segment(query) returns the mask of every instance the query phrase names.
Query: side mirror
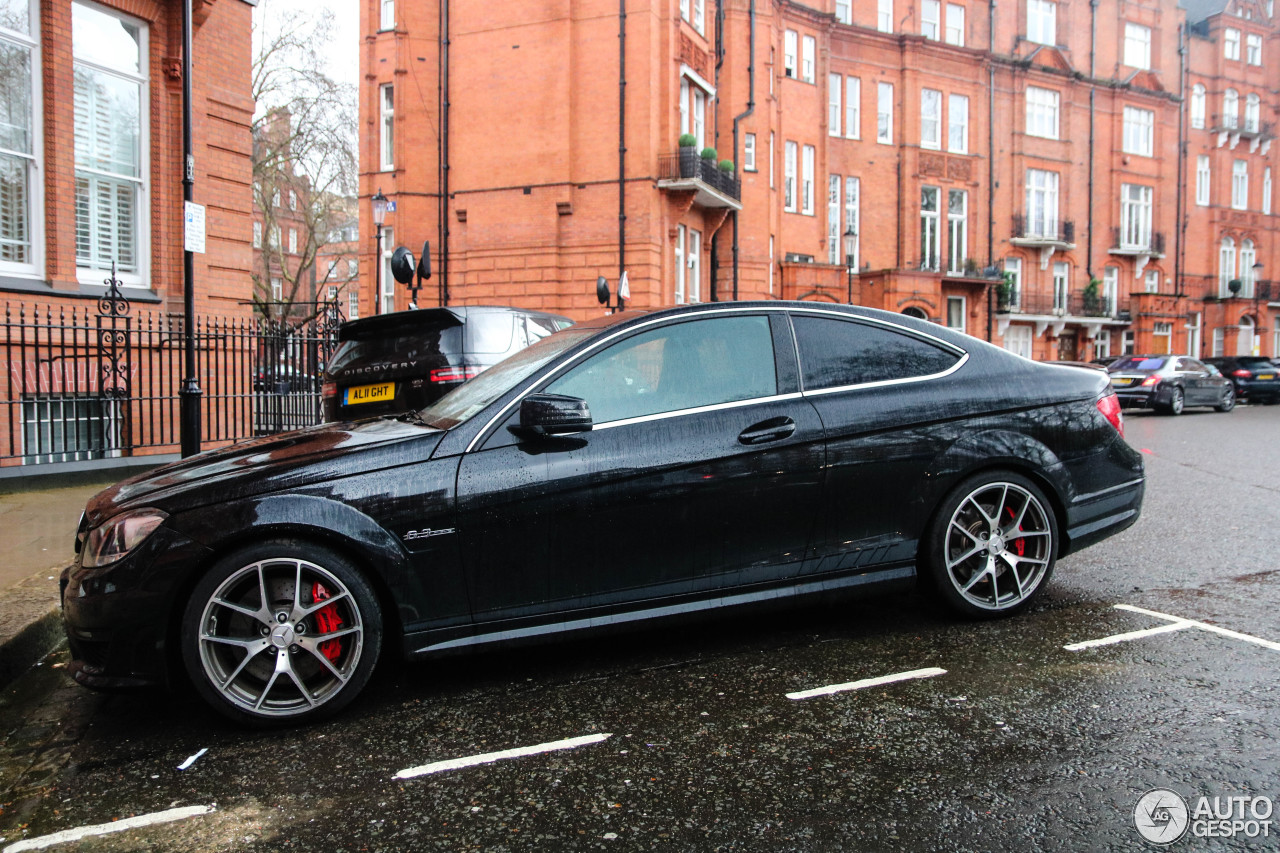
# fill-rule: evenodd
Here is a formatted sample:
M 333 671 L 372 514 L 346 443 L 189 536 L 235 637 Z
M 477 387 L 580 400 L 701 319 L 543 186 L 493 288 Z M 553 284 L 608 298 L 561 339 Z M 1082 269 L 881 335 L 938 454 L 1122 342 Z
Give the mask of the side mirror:
M 392 255 L 390 267 L 392 275 L 397 282 L 408 285 L 413 281 L 415 269 L 415 260 L 411 252 L 406 248 L 402 246 L 396 248 Z
M 420 280 L 426 280 L 431 278 L 431 269 L 429 241 L 424 241 L 422 253 L 418 262 L 417 273 Z
M 596 292 L 598 302 L 603 305 L 608 305 L 611 298 L 611 290 L 605 277 L 601 275 L 597 277 Z
M 588 405 L 585 400 L 575 397 L 551 394 L 531 394 L 521 402 L 519 424 L 508 428 L 516 435 L 522 437 L 565 435 L 590 431 L 592 427 L 592 420 Z

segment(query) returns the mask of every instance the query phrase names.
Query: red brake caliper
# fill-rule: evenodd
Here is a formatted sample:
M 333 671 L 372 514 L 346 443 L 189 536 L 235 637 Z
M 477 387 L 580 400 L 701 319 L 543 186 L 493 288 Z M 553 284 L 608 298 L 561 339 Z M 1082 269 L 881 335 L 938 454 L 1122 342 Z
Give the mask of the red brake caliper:
M 1025 538 L 1018 538 L 1011 543 L 1013 548 L 1019 557 L 1025 556 L 1025 552 L 1026 542 Z M 1016 515 L 1011 507 L 1007 507 L 1007 511 L 1011 519 L 1016 517 Z M 1023 527 L 1019 526 L 1019 531 L 1021 531 Z
M 318 633 L 325 634 L 338 630 L 343 623 L 335 605 L 329 605 L 321 609 L 314 614 Z M 341 654 L 342 649 L 340 640 L 334 639 L 320 643 L 319 650 L 329 661 L 335 662 Z M 319 582 L 314 582 L 312 590 L 313 602 L 324 601 L 330 597 L 328 590 Z

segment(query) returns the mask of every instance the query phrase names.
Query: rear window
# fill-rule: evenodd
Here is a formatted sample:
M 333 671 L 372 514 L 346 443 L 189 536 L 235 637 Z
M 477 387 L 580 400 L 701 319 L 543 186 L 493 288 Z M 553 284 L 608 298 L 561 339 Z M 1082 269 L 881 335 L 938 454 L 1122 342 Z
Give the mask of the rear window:
M 1241 366 L 1256 369 L 1260 368 L 1269 370 L 1274 367 L 1270 360 L 1264 357 L 1242 357 L 1237 360 Z
M 1167 363 L 1165 358 L 1126 357 L 1112 363 L 1109 367 L 1109 371 L 1113 372 L 1130 371 L 1155 371 L 1160 369 Z
M 467 352 L 489 354 L 504 353 L 511 349 L 516 316 L 511 313 L 473 313 L 468 315 L 465 327 L 465 348 Z
M 958 354 L 908 334 L 864 323 L 808 316 L 795 316 L 794 322 L 805 389 L 810 390 L 920 377 L 941 373 L 951 368 L 960 359 Z
M 456 354 L 462 351 L 462 326 L 442 323 L 440 325 L 424 324 L 409 330 L 392 334 L 380 333 L 343 342 L 335 353 L 329 366 L 330 372 L 336 372 L 348 367 L 368 362 L 392 359 L 411 361 L 416 360 L 438 362 L 444 354 Z

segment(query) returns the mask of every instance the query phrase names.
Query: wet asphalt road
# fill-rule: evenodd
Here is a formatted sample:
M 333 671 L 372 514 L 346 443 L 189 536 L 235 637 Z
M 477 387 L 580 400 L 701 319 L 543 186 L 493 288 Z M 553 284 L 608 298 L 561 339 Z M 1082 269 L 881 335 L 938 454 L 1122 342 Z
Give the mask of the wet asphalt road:
M 1190 412 L 1177 419 L 1129 413 L 1128 440 L 1147 454 L 1149 485 L 1142 521 L 1119 536 L 1062 562 L 1036 609 L 998 623 L 959 623 L 907 594 L 706 621 L 688 626 L 412 665 L 383 672 L 366 697 L 334 721 L 297 731 L 260 734 L 231 728 L 188 696 L 101 696 L 66 683 L 54 655 L 0 700 L 0 851 L 21 839 L 184 806 L 214 806 L 203 816 L 90 839 L 77 849 L 104 850 L 715 850 L 1150 850 L 1133 825 L 1134 802 L 1149 789 L 1165 786 L 1185 796 L 1280 795 L 1280 650 L 1193 626 L 1075 652 L 1063 645 L 1171 624 L 1169 620 L 1114 607 L 1123 603 L 1280 643 L 1280 407 L 1246 407 L 1229 414 Z M 427 763 L 605 733 L 609 737 L 574 748 L 402 779 L 395 773 Z M 946 674 L 801 700 L 786 693 L 929 667 Z M 1172 850 L 1280 850 L 1280 809 L 1270 838 L 1182 838 Z M 176 766 L 205 747 L 209 750 L 182 772 Z

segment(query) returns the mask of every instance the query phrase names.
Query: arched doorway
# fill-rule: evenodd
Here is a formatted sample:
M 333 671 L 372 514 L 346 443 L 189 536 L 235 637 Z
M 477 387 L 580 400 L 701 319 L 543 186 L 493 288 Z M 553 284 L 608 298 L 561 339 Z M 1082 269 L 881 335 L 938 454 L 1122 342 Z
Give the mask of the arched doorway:
M 912 306 L 905 309 L 901 312 L 906 316 L 908 316 L 923 320 L 927 320 L 929 319 L 926 313 L 920 308 Z

